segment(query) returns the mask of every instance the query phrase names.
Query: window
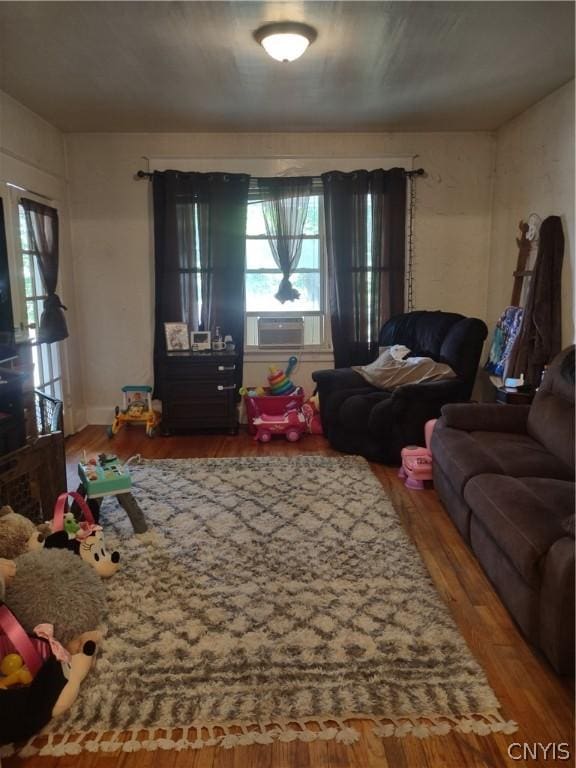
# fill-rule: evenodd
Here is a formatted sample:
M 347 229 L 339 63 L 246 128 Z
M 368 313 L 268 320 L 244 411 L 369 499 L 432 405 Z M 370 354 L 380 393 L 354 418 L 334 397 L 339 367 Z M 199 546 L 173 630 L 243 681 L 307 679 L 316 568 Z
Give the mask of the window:
M 41 276 L 38 267 L 37 255 L 29 241 L 23 206 L 18 203 L 18 213 L 19 253 L 20 261 L 18 273 L 23 276 L 23 285 L 25 317 L 20 323 L 26 326 L 32 343 L 32 355 L 34 366 L 34 386 L 45 394 L 63 401 L 61 354 L 60 356 L 60 343 L 46 344 L 41 344 L 36 341 L 37 334 L 44 301 L 46 297 L 43 291 Z
M 304 320 L 304 346 L 319 346 L 324 343 L 323 322 L 325 303 L 325 261 L 321 236 L 321 195 L 311 195 L 309 204 L 300 259 L 297 268 L 290 277 L 291 284 L 301 294 L 298 300 L 281 304 L 275 297 L 283 274 L 274 261 L 266 231 L 261 201 L 252 200 L 248 203 L 246 250 L 246 346 L 258 346 L 257 318 L 263 316 L 286 317 L 302 316 Z

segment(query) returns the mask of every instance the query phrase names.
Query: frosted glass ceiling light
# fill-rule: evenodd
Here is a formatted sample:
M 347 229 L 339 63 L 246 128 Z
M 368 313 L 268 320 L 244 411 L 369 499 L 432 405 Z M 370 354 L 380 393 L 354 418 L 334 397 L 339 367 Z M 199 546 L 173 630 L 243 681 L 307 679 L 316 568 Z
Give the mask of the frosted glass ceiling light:
M 266 25 L 258 29 L 254 34 L 255 38 L 272 58 L 282 62 L 291 62 L 300 57 L 317 37 L 317 31 L 308 25 L 292 22 L 279 22 Z

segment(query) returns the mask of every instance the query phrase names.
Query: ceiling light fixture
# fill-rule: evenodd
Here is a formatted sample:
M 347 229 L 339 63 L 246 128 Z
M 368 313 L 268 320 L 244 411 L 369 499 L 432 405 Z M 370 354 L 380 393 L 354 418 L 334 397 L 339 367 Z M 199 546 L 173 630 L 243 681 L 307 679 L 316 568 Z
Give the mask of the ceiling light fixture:
M 256 40 L 272 58 L 282 62 L 291 62 L 300 57 L 317 37 L 317 33 L 315 29 L 305 24 L 293 22 L 278 22 L 265 25 L 257 30 L 254 34 Z

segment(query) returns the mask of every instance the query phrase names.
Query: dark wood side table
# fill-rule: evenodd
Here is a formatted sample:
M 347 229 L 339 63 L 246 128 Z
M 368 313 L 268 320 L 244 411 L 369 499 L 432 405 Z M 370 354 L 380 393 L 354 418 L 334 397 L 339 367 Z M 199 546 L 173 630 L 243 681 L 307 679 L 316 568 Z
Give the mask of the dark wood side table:
M 238 430 L 238 415 L 236 399 L 236 378 L 237 366 L 241 364 L 236 353 L 220 352 L 175 352 L 166 354 L 161 362 L 160 369 L 161 386 L 163 391 L 161 429 L 164 435 L 179 431 L 204 431 L 227 432 L 235 435 Z
M 535 395 L 535 390 L 520 391 L 508 389 L 504 387 L 498 387 L 496 393 L 496 402 L 502 404 L 517 404 L 530 405 Z

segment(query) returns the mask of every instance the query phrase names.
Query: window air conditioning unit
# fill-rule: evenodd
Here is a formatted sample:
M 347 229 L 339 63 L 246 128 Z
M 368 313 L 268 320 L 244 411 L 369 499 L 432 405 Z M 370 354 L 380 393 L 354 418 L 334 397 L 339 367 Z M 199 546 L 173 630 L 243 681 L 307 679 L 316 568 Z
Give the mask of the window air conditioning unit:
M 272 317 L 258 317 L 258 346 L 262 348 L 282 348 L 286 347 L 290 348 L 303 346 L 304 337 L 304 321 L 302 317 L 289 318 L 283 317 L 278 318 Z

